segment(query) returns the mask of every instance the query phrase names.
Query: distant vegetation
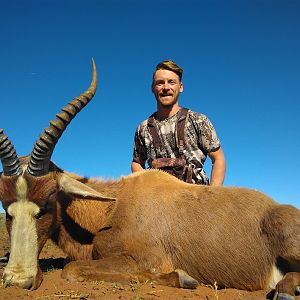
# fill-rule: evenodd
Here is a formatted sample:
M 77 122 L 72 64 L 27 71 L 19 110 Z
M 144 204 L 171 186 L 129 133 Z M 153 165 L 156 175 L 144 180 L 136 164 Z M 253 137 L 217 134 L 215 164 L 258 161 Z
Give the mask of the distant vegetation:
M 5 213 L 0 213 L 0 227 L 3 228 L 1 227 L 5 226 Z

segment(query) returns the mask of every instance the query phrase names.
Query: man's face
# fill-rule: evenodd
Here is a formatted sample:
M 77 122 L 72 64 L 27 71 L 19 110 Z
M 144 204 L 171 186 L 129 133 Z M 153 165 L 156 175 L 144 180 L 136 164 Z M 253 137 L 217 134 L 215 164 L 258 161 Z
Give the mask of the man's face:
M 163 70 L 157 70 L 155 74 L 153 79 L 152 90 L 159 104 L 165 107 L 171 106 L 177 103 L 178 101 L 179 94 L 183 91 L 183 85 L 179 78 L 179 76 L 175 73 L 171 71 L 161 69 Z

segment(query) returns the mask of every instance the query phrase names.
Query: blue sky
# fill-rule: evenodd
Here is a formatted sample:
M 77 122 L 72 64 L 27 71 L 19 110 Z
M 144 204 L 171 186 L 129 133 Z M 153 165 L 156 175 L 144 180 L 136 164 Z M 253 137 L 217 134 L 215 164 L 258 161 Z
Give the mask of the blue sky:
M 95 58 L 99 75 L 99 88 L 93 100 L 72 122 L 56 146 L 52 160 L 63 169 L 87 176 L 119 177 L 130 173 L 133 139 L 136 126 L 156 109 L 156 103 L 150 89 L 153 70 L 158 62 L 167 59 L 175 60 L 184 70 L 183 80 L 185 89 L 180 98 L 181 105 L 207 115 L 214 125 L 226 156 L 227 164 L 226 186 L 242 186 L 260 190 L 282 203 L 291 203 L 300 208 L 300 181 L 298 171 L 300 167 L 300 127 L 299 122 L 300 84 L 300 1 L 227 0 L 211 1 L 124 0 L 90 1 L 42 0 L 2 1 L 0 12 L 0 54 L 1 122 L 0 126 L 10 138 L 20 156 L 31 152 L 34 142 L 64 105 L 89 87 L 91 75 L 91 57 Z M 207 161 L 205 168 L 209 174 L 211 163 Z

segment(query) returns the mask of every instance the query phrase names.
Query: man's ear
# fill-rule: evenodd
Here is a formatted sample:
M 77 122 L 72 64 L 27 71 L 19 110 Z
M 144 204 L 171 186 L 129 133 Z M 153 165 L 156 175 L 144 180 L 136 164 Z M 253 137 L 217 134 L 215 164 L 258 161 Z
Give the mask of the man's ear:
M 154 82 L 152 82 L 151 86 L 151 90 L 153 94 L 154 92 Z
M 184 89 L 184 86 L 182 82 L 180 82 L 180 93 L 182 93 Z
M 75 179 L 74 179 L 67 175 L 63 173 L 60 173 L 58 177 L 58 182 L 59 190 L 62 191 L 67 194 L 80 198 L 85 198 L 93 200 L 108 201 L 114 201 L 117 199 L 112 197 L 106 196 L 98 192 L 85 184 L 82 183 Z

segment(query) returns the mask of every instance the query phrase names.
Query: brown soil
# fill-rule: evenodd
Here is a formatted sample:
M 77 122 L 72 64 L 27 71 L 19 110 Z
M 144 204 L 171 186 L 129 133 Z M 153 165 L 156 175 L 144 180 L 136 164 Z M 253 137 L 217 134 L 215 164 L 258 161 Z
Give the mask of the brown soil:
M 71 283 L 61 278 L 61 271 L 64 259 L 66 256 L 57 246 L 48 240 L 40 256 L 40 261 L 41 267 L 44 273 L 44 279 L 39 289 L 32 291 L 25 290 L 15 287 L 5 287 L 0 284 L 0 300 L 28 299 L 39 299 L 43 300 L 58 299 L 78 299 L 82 300 L 103 299 L 135 300 L 150 299 L 156 300 L 171 299 L 176 299 L 223 300 L 238 300 L 242 299 L 249 300 L 261 300 L 266 299 L 265 291 L 250 292 L 231 289 L 216 290 L 216 287 L 201 286 L 194 290 L 187 290 L 157 285 L 153 282 L 142 283 L 133 281 L 129 284 L 122 284 L 115 282 L 106 282 L 102 281 L 92 282 L 76 282 Z M 9 246 L 8 235 L 5 228 L 3 213 L 0 217 L 0 257 L 3 257 L 9 250 Z M 1 277 L 5 266 L 5 262 L 0 262 L 0 273 Z M 300 296 L 295 299 L 300 300 Z

